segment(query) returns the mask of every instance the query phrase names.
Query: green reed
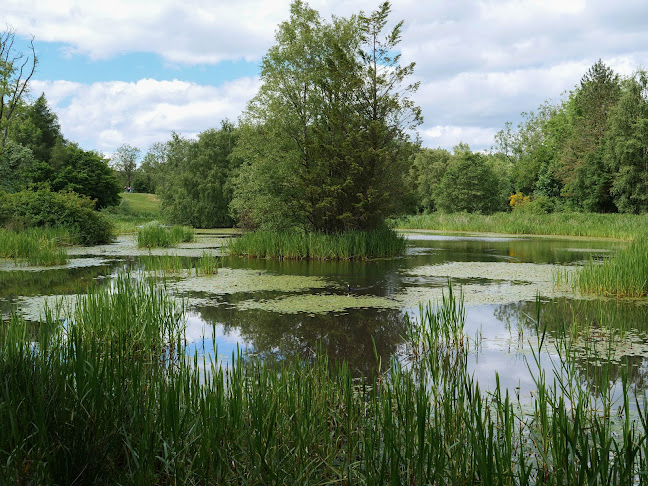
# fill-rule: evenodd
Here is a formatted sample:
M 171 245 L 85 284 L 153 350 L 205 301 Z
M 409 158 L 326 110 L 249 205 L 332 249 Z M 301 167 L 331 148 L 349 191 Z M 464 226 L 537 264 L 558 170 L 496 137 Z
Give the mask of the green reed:
M 421 229 L 447 231 L 461 231 L 518 234 L 557 235 L 594 237 L 625 239 L 632 239 L 641 234 L 643 228 L 648 227 L 648 215 L 581 213 L 562 212 L 547 214 L 533 214 L 513 211 L 496 213 L 489 215 L 466 213 L 435 213 L 405 216 L 392 222 L 393 226 L 400 229 Z
M 597 261 L 589 260 L 573 279 L 574 288 L 585 294 L 590 294 L 619 297 L 645 297 L 648 293 L 648 239 L 644 236 L 634 240 L 627 248 L 618 251 L 615 255 L 605 259 L 602 263 Z
M 68 231 L 60 228 L 31 228 L 19 231 L 13 231 L 0 228 L 0 258 L 12 259 L 17 264 L 41 265 L 45 266 L 62 265 L 67 263 L 67 254 L 62 245 L 70 244 L 71 237 Z
M 358 231 L 352 231 L 336 234 L 328 234 L 313 232 L 292 231 L 278 232 L 258 231 L 245 234 L 238 238 L 233 238 L 229 243 L 229 251 L 231 256 L 242 256 L 254 258 L 313 260 L 348 260 L 386 258 L 404 254 L 406 244 L 404 238 L 388 228 L 366 232 Z
M 157 247 L 167 248 L 175 245 L 181 242 L 191 242 L 195 240 L 195 229 L 185 226 L 178 226 L 166 227 L 156 220 L 145 224 L 137 230 L 137 239 L 138 247 L 152 248 Z
M 171 255 L 150 255 L 146 257 L 140 258 L 139 262 L 144 270 L 160 274 L 179 274 L 195 272 L 196 275 L 213 275 L 217 274 L 220 261 L 218 257 L 203 250 L 202 256 L 198 258 L 185 256 Z
M 468 369 L 463 306 L 451 293 L 439 306 L 422 308 L 419 318 L 409 320 L 406 360 L 392 360 L 385 370 L 366 380 L 355 380 L 346 364 L 333 365 L 321 352 L 309 362 L 298 360 L 271 365 L 235 353 L 229 366 L 219 366 L 213 359 L 190 352 L 183 341 L 183 309 L 161 289 L 134 276 L 120 275 L 112 287 L 93 290 L 82 296 L 63 321 L 51 312 L 41 321 L 35 338 L 18 316 L 4 323 L 0 335 L 0 475 L 7 484 L 448 484 L 626 484 L 645 481 L 648 424 L 641 405 L 633 412 L 633 394 L 624 375 L 621 380 L 622 396 L 615 402 L 608 386 L 592 387 L 577 368 L 571 339 L 556 332 L 550 341 L 538 315 L 534 322 L 535 339 L 528 365 L 535 381 L 534 395 L 525 401 L 501 388 L 498 378 L 492 390 L 483 391 Z M 554 377 L 548 377 L 542 364 L 551 340 Z

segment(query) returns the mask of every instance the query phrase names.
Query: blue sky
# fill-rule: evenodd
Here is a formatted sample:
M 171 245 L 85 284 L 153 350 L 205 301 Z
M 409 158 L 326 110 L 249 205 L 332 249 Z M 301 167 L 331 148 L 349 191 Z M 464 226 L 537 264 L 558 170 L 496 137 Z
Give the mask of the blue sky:
M 65 136 L 85 147 L 109 154 L 125 142 L 145 150 L 153 143 L 167 141 L 172 130 L 189 137 L 220 124 L 225 117 L 235 121 L 259 88 L 258 64 L 271 44 L 277 24 L 288 17 L 290 1 L 240 0 L 234 3 L 221 0 L 115 0 L 103 3 L 85 0 L 4 0 L 0 20 L 25 40 L 34 35 L 39 64 L 30 89 L 36 97 L 43 91 L 59 119 Z M 630 75 L 637 67 L 648 67 L 648 3 L 644 0 L 442 0 L 394 0 L 392 19 L 405 21 L 402 46 L 403 62 L 416 61 L 415 78 L 422 84 L 414 100 L 421 106 L 425 122 L 418 130 L 425 146 L 451 148 L 462 140 L 475 149 L 488 149 L 506 121 L 519 122 L 521 112 L 535 110 L 544 100 L 559 100 L 563 93 L 573 88 L 589 67 L 600 58 L 622 75 Z M 309 3 L 327 18 L 374 10 L 378 3 L 365 0 L 316 0 Z

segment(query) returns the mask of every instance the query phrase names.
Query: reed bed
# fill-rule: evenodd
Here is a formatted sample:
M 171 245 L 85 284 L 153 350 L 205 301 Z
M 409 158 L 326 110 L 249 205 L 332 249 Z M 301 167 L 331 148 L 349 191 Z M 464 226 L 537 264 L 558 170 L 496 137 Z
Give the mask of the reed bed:
M 626 248 L 618 251 L 614 256 L 607 258 L 602 262 L 590 260 L 583 267 L 572 279 L 573 287 L 581 293 L 617 297 L 646 297 L 648 293 L 648 240 L 645 236 L 636 239 Z
M 173 246 L 181 242 L 191 242 L 195 240 L 195 230 L 187 226 L 178 226 L 166 227 L 156 220 L 143 225 L 142 227 L 138 228 L 137 235 L 137 239 L 138 247 L 153 248 L 157 247 L 166 248 Z
M 50 312 L 41 323 L 36 336 L 30 335 L 24 322 L 15 316 L 4 324 L 0 337 L 0 475 L 7 484 L 454 484 L 626 484 L 645 482 L 648 467 L 647 422 L 641 405 L 632 416 L 633 394 L 623 378 L 621 399 L 614 401 L 607 386 L 591 387 L 575 366 L 569 339 L 560 340 L 553 382 L 541 371 L 535 373 L 535 393 L 525 402 L 498 386 L 484 393 L 467 369 L 468 341 L 463 334 L 464 313 L 461 301 L 450 294 L 437 308 L 423 307 L 418 320 L 410 320 L 406 357 L 366 380 L 355 380 L 345 364 L 332 364 L 322 353 L 308 363 L 298 360 L 270 365 L 235 354 L 229 367 L 221 367 L 205 356 L 189 355 L 183 341 L 183 308 L 152 284 L 122 274 L 112 288 L 91 290 L 63 322 Z M 538 318 L 535 325 L 536 343 L 528 369 L 540 369 L 541 351 L 548 340 Z
M 218 269 L 220 262 L 219 258 L 203 250 L 202 256 L 198 258 L 174 255 L 150 255 L 139 260 L 139 262 L 143 270 L 159 274 L 178 274 L 195 272 L 195 275 L 214 275 L 218 273 Z
M 229 255 L 253 258 L 312 260 L 349 260 L 387 258 L 404 254 L 406 244 L 404 238 L 388 228 L 366 232 L 358 231 L 351 231 L 338 234 L 310 233 L 299 231 L 274 232 L 260 231 L 245 234 L 238 238 L 233 238 L 229 243 Z
M 583 213 L 563 212 L 548 214 L 534 214 L 512 211 L 514 212 L 503 212 L 487 215 L 468 213 L 435 213 L 405 216 L 391 222 L 393 226 L 400 229 L 421 229 L 447 231 L 461 231 L 518 234 L 577 236 L 624 239 L 632 239 L 642 234 L 648 226 L 648 215 Z
M 67 253 L 61 245 L 69 244 L 71 240 L 69 231 L 59 228 L 31 228 L 20 231 L 13 231 L 0 228 L 0 258 L 12 259 L 17 264 L 22 264 L 50 266 L 67 264 Z

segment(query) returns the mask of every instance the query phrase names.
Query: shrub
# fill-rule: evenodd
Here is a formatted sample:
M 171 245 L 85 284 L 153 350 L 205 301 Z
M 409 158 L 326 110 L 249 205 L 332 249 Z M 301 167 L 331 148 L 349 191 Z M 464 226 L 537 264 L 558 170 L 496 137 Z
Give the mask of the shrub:
M 53 192 L 48 188 L 43 187 L 35 190 L 26 190 L 12 194 L 0 193 L 0 225 L 9 228 L 58 227 L 66 228 L 78 243 L 89 245 L 108 243 L 112 238 L 112 225 L 105 216 L 94 210 L 95 203 L 89 198 L 72 192 Z

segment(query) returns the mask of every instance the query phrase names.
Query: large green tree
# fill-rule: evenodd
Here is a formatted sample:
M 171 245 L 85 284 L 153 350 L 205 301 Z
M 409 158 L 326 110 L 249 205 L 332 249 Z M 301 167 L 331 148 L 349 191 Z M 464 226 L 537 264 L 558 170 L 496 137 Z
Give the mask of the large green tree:
M 165 161 L 160 168 L 164 174 L 162 185 L 158 192 L 162 200 L 163 211 L 171 222 L 186 224 L 201 228 L 225 227 L 234 224 L 229 211 L 229 206 L 232 196 L 231 176 L 239 163 L 231 155 L 239 133 L 232 123 L 224 121 L 219 129 L 211 129 L 200 133 L 196 141 L 186 140 L 176 135 L 168 144 L 165 152 Z
M 275 44 L 264 57 L 261 70 L 262 86 L 244 114 L 240 142 L 235 153 L 243 162 L 237 182 L 232 208 L 238 219 L 253 226 L 276 227 L 296 226 L 328 232 L 376 227 L 394 209 L 404 193 L 403 179 L 411 151 L 410 134 L 421 121 L 420 111 L 409 98 L 417 88 L 416 84 L 407 85 L 405 81 L 413 72 L 414 64 L 401 66 L 398 52 L 402 23 L 385 33 L 390 10 L 390 3 L 384 3 L 372 14 L 323 21 L 317 12 L 301 1 L 291 3 L 291 17 L 279 26 Z
M 605 156 L 606 164 L 612 174 L 613 179 L 611 193 L 615 203 L 619 211 L 636 213 L 648 211 L 648 73 L 644 70 L 640 70 L 632 77 L 626 80 L 623 85 L 623 93 L 618 103 L 610 113 Z
M 111 165 L 120 175 L 124 184 L 129 187 L 132 187 L 135 174 L 137 169 L 137 165 L 141 152 L 139 148 L 127 144 L 123 144 L 116 150 L 111 159 Z

